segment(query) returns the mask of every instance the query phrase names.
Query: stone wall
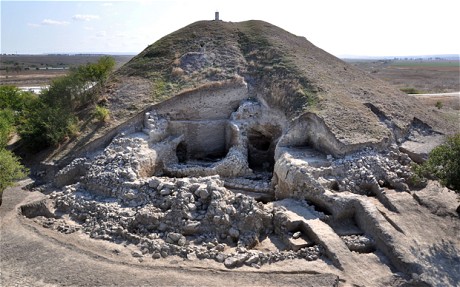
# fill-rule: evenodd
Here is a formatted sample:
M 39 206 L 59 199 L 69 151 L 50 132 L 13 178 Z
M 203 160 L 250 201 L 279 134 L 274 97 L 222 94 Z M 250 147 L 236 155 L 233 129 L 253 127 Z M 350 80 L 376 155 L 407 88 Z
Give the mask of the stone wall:
M 184 140 L 186 148 L 187 159 L 202 159 L 207 157 L 214 158 L 224 157 L 227 152 L 227 148 L 226 129 L 228 124 L 228 120 L 208 120 L 204 121 L 171 121 L 169 124 L 169 130 L 171 135 L 184 135 Z
M 248 98 L 248 91 L 247 86 L 243 79 L 240 78 L 232 81 L 220 82 L 200 87 L 180 94 L 153 107 L 158 113 L 166 116 L 172 120 L 211 120 L 228 119 L 232 112 L 236 111 L 241 101 Z
M 356 143 L 348 144 L 337 138 L 335 134 L 327 127 L 323 119 L 315 114 L 311 113 L 307 113 L 292 123 L 289 129 L 280 140 L 279 147 L 312 147 L 326 154 L 330 154 L 336 156 L 341 156 L 358 151 L 366 147 L 371 147 L 378 150 L 383 150 L 391 143 L 389 138 L 385 138 L 381 141 L 375 139 L 371 141 L 365 138 L 360 142 L 357 138 Z

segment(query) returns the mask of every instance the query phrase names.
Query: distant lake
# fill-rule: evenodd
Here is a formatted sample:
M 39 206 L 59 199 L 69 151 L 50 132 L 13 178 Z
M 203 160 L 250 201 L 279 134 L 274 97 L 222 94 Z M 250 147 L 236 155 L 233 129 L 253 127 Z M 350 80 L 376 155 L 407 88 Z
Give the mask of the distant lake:
M 45 86 L 28 86 L 18 87 L 20 90 L 25 91 L 30 91 L 36 94 L 40 94 L 40 92 L 44 89 L 48 88 L 49 86 L 47 85 Z

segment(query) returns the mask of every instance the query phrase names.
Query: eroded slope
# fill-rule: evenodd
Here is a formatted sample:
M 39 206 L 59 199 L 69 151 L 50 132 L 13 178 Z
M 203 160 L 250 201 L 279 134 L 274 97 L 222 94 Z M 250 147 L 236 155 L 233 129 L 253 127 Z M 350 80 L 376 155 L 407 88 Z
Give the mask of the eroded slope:
M 80 137 L 70 143 L 73 149 L 68 148 L 54 158 L 73 157 L 81 148 L 131 119 L 142 116 L 144 110 L 154 104 L 174 97 L 182 92 L 233 79 L 243 78 L 247 84 L 249 95 L 271 108 L 279 110 L 291 121 L 316 115 L 335 139 L 354 150 L 368 144 L 387 146 L 389 142 L 403 140 L 415 120 L 420 121 L 435 131 L 443 133 L 453 133 L 459 130 L 454 121 L 443 121 L 434 110 L 428 110 L 408 96 L 316 47 L 304 38 L 296 36 L 268 23 L 260 21 L 249 21 L 237 23 L 218 21 L 199 21 L 170 34 L 151 45 L 115 73 L 101 97 L 111 111 L 112 121 L 107 125 L 97 127 L 97 132 L 83 131 Z M 331 153 L 348 153 L 350 148 L 342 148 Z
M 443 133 L 455 132 L 457 128 L 444 124 L 430 111 L 426 111 L 410 98 L 317 48 L 307 41 L 267 23 L 258 21 L 231 23 L 216 21 L 202 21 L 190 25 L 165 37 L 149 47 L 118 71 L 107 88 L 106 99 L 114 120 L 96 134 L 87 136 L 85 145 L 69 154 L 69 164 L 59 170 L 41 190 L 48 194 L 43 200 L 20 207 L 22 214 L 45 227 L 61 232 L 128 246 L 131 256 L 142 261 L 178 256 L 184 260 L 210 259 L 232 269 L 246 266 L 264 270 L 279 261 L 309 263 L 307 272 L 334 273 L 345 284 L 358 284 L 372 286 L 402 286 L 412 284 L 452 285 L 458 278 L 458 195 L 433 183 L 423 188 L 414 186 L 410 164 L 423 159 L 432 140 L 442 141 Z M 452 264 L 435 255 L 446 255 Z

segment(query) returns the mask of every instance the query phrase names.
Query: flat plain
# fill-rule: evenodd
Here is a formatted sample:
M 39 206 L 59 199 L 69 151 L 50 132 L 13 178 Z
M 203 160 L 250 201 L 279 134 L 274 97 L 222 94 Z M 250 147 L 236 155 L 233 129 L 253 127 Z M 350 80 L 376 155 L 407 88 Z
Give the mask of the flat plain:
M 72 67 L 88 63 L 93 63 L 97 62 L 99 58 L 106 55 L 100 54 L 80 54 L 74 55 L 60 54 L 52 55 L 0 55 L 0 85 L 13 85 L 21 87 L 28 86 L 44 86 L 49 85 L 54 78 L 61 76 L 66 75 Z M 134 56 L 130 55 L 110 55 L 115 59 L 117 68 L 129 61 Z
M 460 70 L 459 61 L 451 60 L 351 60 L 345 60 L 354 66 L 366 71 L 378 78 L 391 83 L 400 89 L 406 89 L 411 88 L 420 93 L 439 93 L 458 92 L 460 89 Z

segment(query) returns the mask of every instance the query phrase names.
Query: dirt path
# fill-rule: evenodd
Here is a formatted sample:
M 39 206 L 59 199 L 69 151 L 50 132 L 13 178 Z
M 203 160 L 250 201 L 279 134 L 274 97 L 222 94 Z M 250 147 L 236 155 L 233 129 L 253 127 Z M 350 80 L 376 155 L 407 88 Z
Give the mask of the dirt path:
M 53 232 L 34 224 L 17 213 L 20 202 L 27 202 L 42 197 L 41 193 L 24 191 L 19 186 L 5 190 L 3 197 L 3 203 L 0 209 L 0 286 L 146 286 L 282 286 L 337 286 L 337 276 L 330 274 L 322 274 L 312 271 L 290 272 L 289 266 L 274 266 L 268 270 L 261 272 L 256 269 L 242 268 L 235 270 L 227 270 L 220 268 L 207 267 L 205 262 L 188 262 L 178 258 L 170 258 L 159 260 L 157 266 L 144 262 L 135 261 L 131 256 L 116 255 L 112 252 L 107 252 L 111 247 L 110 243 L 101 243 L 87 242 L 77 235 L 65 235 Z
M 410 94 L 410 95 L 418 97 L 460 97 L 460 92 L 453 92 L 449 93 L 443 93 L 425 94 Z

